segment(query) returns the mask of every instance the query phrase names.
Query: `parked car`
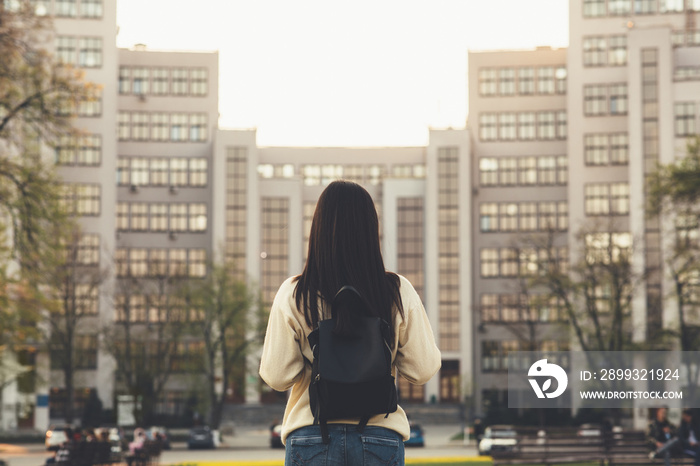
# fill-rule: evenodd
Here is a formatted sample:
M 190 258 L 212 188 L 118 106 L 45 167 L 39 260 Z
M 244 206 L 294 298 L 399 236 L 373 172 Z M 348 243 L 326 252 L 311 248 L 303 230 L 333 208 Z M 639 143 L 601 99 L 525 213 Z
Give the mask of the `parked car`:
M 206 449 L 213 449 L 216 447 L 215 438 L 215 433 L 207 426 L 200 426 L 190 429 L 187 442 L 188 449 L 195 449 L 199 448 Z
M 500 425 L 486 427 L 482 440 L 478 443 L 478 450 L 480 455 L 490 455 L 494 453 L 498 453 L 513 452 L 517 451 L 518 445 L 517 433 L 512 426 Z
M 167 450 L 171 450 L 171 439 L 169 431 L 165 427 L 161 426 L 152 426 L 146 430 L 146 435 L 149 440 L 154 440 L 159 438 L 162 443 L 162 448 Z
M 282 443 L 281 438 L 282 424 L 276 424 L 270 427 L 270 448 L 284 448 L 284 445 Z
M 420 425 L 411 423 L 410 428 L 410 435 L 408 440 L 403 443 L 407 447 L 423 447 L 425 443 L 424 440 L 424 431 Z
M 54 451 L 58 450 L 61 445 L 66 442 L 67 438 L 64 430 L 71 427 L 69 426 L 50 426 L 45 435 L 45 446 L 47 450 Z

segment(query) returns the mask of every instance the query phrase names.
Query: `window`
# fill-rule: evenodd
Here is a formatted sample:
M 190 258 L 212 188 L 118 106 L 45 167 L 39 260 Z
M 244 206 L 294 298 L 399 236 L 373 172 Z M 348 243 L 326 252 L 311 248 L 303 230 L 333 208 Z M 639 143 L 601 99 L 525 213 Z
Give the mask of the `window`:
M 498 138 L 497 127 L 497 115 L 492 113 L 479 114 L 480 138 L 483 141 L 494 141 Z
M 518 203 L 501 203 L 499 206 L 499 212 L 500 216 L 499 221 L 499 230 L 505 232 L 518 231 Z
M 77 42 L 75 37 L 65 36 L 57 36 L 55 43 L 55 56 L 58 62 L 69 64 L 75 64 L 77 60 L 77 50 L 76 52 Z
M 555 94 L 555 83 L 554 79 L 555 73 L 554 67 L 540 67 L 538 70 L 538 94 Z
M 583 56 L 584 66 L 602 66 L 606 64 L 606 39 L 601 36 L 589 36 L 583 38 Z
M 170 231 L 177 232 L 186 232 L 188 229 L 188 205 L 184 203 L 174 203 L 170 205 Z
M 584 137 L 584 151 L 585 163 L 588 165 L 606 165 L 609 163 L 608 154 L 608 134 L 586 134 Z
M 509 157 L 507 158 L 501 158 L 499 162 L 500 174 L 500 184 L 506 186 L 514 186 L 518 184 L 518 168 L 517 164 L 518 162 L 516 158 Z
M 81 0 L 80 9 L 80 13 L 81 17 L 86 18 L 101 18 L 103 15 L 103 0 Z
M 499 277 L 499 258 L 498 249 L 492 248 L 485 248 L 480 251 L 480 262 L 481 276 L 485 278 L 492 277 Z
M 537 167 L 539 182 L 540 185 L 553 185 L 557 184 L 557 159 L 553 156 L 545 156 L 537 158 Z
M 608 184 L 588 184 L 584 186 L 585 202 L 585 211 L 586 215 L 608 215 L 610 212 L 610 192 Z
M 519 184 L 524 185 L 537 185 L 537 159 L 534 157 L 523 157 L 518 160 L 519 170 Z
M 630 233 L 623 232 L 617 233 L 609 233 L 591 233 L 585 235 L 586 258 L 587 262 L 592 263 L 598 262 L 603 263 L 618 262 L 622 256 L 629 258 L 632 245 L 632 238 Z
M 626 115 L 627 113 L 628 100 L 627 95 L 627 83 L 621 84 L 615 84 L 610 86 L 610 99 L 609 103 L 610 105 L 609 110 L 611 115 Z
M 566 185 L 568 182 L 568 161 L 567 156 L 563 155 L 564 156 L 557 156 L 557 180 L 558 184 L 562 185 Z
M 152 93 L 155 95 L 165 95 L 169 94 L 169 73 L 167 68 L 154 68 L 152 71 Z
M 158 158 L 149 158 L 150 184 L 152 186 L 167 186 L 169 182 L 168 175 L 168 159 L 160 157 Z
M 584 0 L 583 5 L 583 17 L 600 17 L 606 15 L 606 9 L 605 0 Z
M 482 232 L 497 231 L 499 227 L 498 220 L 498 204 L 494 203 L 482 203 L 480 206 L 480 228 Z
M 696 126 L 695 103 L 691 102 L 681 102 L 675 104 L 675 135 L 679 137 L 689 136 L 696 133 Z
M 102 38 L 98 37 L 83 37 L 79 39 L 79 46 L 78 65 L 85 68 L 98 68 L 102 66 Z
M 149 93 L 149 74 L 150 76 L 149 69 L 141 67 L 132 69 L 133 89 L 133 93 L 136 95 L 145 95 Z
M 499 70 L 499 91 L 502 96 L 507 96 L 515 94 L 515 69 L 509 68 L 504 68 Z
M 121 141 L 126 141 L 130 140 L 131 136 L 131 117 L 130 113 L 126 112 L 118 112 L 118 139 Z
M 76 335 L 74 344 L 75 348 L 75 369 L 80 370 L 93 370 L 97 369 L 98 339 L 97 335 Z
M 608 0 L 608 11 L 609 15 L 614 16 L 622 16 L 629 15 L 632 10 L 632 0 Z
M 117 186 L 126 186 L 130 185 L 130 159 L 126 158 L 117 158 Z
M 119 94 L 129 94 L 131 91 L 131 72 L 130 68 L 126 67 L 120 67 L 119 70 Z
M 387 167 L 383 165 L 372 165 L 367 168 L 367 183 L 372 185 L 376 185 L 380 184 L 385 175 L 387 171 Z M 342 172 L 342 166 L 341 168 L 341 174 Z
M 207 95 L 208 91 L 208 73 L 207 69 L 202 68 L 200 69 L 193 69 L 191 72 L 191 94 L 195 96 L 203 96 Z
M 189 137 L 188 130 L 188 115 L 183 113 L 175 113 L 171 115 L 171 135 L 170 139 L 173 141 L 188 141 Z
M 536 139 L 536 120 L 535 113 L 529 112 L 518 113 L 518 123 L 519 139 L 524 140 L 532 140 Z
M 568 135 L 568 127 L 567 114 L 566 110 L 557 110 L 556 134 L 557 139 L 563 140 L 567 139 Z
M 77 116 L 84 117 L 97 117 L 101 116 L 102 112 L 102 98 L 101 93 L 78 101 Z
M 56 148 L 56 163 L 63 165 L 98 166 L 101 164 L 101 136 L 94 134 L 81 135 L 83 136 L 62 135 Z
M 521 203 L 519 207 L 519 217 L 520 231 L 533 231 L 537 230 L 537 204 L 532 202 L 528 202 L 526 203 Z
M 479 70 L 479 91 L 482 96 L 492 96 L 497 94 L 497 73 L 496 69 L 490 68 Z
M 83 234 L 77 244 L 77 263 L 82 265 L 93 266 L 99 265 L 100 259 L 100 234 Z
M 169 231 L 168 222 L 168 205 L 164 203 L 155 203 L 149 205 L 150 215 L 150 231 L 157 232 L 165 232 Z
M 149 176 L 148 159 L 144 158 L 131 158 L 131 184 L 138 186 L 145 186 L 149 184 Z
M 131 276 L 138 277 L 143 277 L 147 275 L 148 267 L 148 262 L 147 249 L 139 248 L 129 250 L 129 268 Z
M 208 164 L 207 159 L 203 158 L 194 158 L 189 160 L 190 172 L 190 186 L 202 187 L 207 185 L 208 173 Z
M 116 225 L 118 231 L 127 231 L 130 229 L 129 222 L 129 204 L 124 202 L 117 202 L 117 210 Z
M 149 118 L 149 114 L 144 112 L 133 112 L 131 115 L 131 139 L 135 141 L 148 141 L 150 134 Z
M 196 203 L 194 204 L 190 204 L 189 209 L 189 230 L 192 232 L 203 232 L 207 230 L 207 208 L 206 204 L 200 203 Z
M 156 141 L 167 141 L 170 139 L 169 128 L 170 127 L 169 116 L 167 113 L 151 113 L 151 140 Z
M 555 112 L 551 111 L 544 112 L 538 112 L 537 116 L 538 120 L 538 139 L 549 140 L 556 139 L 556 131 Z
M 498 159 L 494 158 L 481 158 L 479 164 L 480 162 L 480 184 L 483 186 L 493 186 L 498 185 Z
M 684 12 L 684 0 L 659 0 L 659 13 L 665 13 Z
M 518 84 L 519 88 L 519 93 L 523 95 L 529 95 L 534 94 L 535 90 L 534 72 L 534 68 L 530 67 L 519 68 L 519 80 Z
M 516 140 L 516 113 L 500 113 L 499 116 L 499 138 L 502 140 Z
M 608 64 L 612 66 L 622 66 L 627 64 L 627 38 L 623 35 L 619 35 L 617 36 L 611 36 L 608 41 Z
M 607 85 L 586 85 L 584 88 L 584 114 L 590 116 L 603 115 L 607 113 Z
M 190 249 L 189 252 L 189 277 L 202 277 L 206 276 L 206 251 L 203 249 Z
M 207 116 L 204 112 L 190 115 L 190 141 L 200 142 L 207 140 Z
M 189 91 L 188 87 L 189 83 L 188 76 L 188 70 L 183 68 L 177 68 L 172 70 L 172 94 L 177 95 L 187 95 Z
M 60 201 L 68 213 L 84 216 L 100 216 L 101 190 L 100 184 L 77 184 L 64 184 L 61 196 Z
M 495 294 L 482 294 L 481 297 L 480 309 L 481 313 L 481 322 L 496 322 L 500 321 L 499 302 L 499 295 Z
M 557 94 L 565 94 L 567 90 L 567 74 L 568 76 L 567 70 L 565 66 L 561 66 L 556 68 L 555 74 L 556 84 L 556 90 Z
M 615 133 L 610 135 L 610 164 L 627 164 L 629 159 L 628 138 L 627 133 Z
M 653 14 L 656 12 L 657 0 L 635 0 L 635 14 Z
M 76 0 L 55 0 L 55 15 L 58 17 L 76 17 L 77 15 Z
M 302 172 L 304 180 L 304 185 L 308 186 L 320 185 L 321 169 L 319 165 L 306 165 L 302 167 Z
M 561 231 L 566 231 L 568 228 L 568 202 L 562 201 L 557 204 L 557 228 Z
M 625 215 L 629 214 L 629 183 L 612 183 L 610 186 L 610 192 L 611 196 L 610 203 L 610 212 L 614 215 Z
M 500 248 L 500 277 L 514 277 L 518 276 L 519 264 L 519 253 L 517 249 L 513 248 Z
M 131 231 L 148 231 L 149 227 L 149 218 L 148 205 L 144 203 L 132 203 L 130 206 L 130 215 L 131 219 L 130 226 Z
M 543 231 L 553 230 L 557 228 L 557 206 L 555 202 L 543 202 L 539 204 L 539 215 L 538 219 L 539 223 L 539 229 Z

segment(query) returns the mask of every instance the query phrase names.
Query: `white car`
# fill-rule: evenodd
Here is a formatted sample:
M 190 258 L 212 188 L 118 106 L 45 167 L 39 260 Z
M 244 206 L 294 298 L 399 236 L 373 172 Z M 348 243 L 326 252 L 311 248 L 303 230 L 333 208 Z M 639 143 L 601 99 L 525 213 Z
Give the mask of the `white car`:
M 497 452 L 511 452 L 516 451 L 518 442 L 517 438 L 517 434 L 514 428 L 510 426 L 490 426 L 485 429 L 484 435 L 478 446 L 479 454 L 482 455 L 490 455 Z
M 64 428 L 51 427 L 46 431 L 45 438 L 45 446 L 47 450 L 58 450 L 59 448 L 67 439 Z

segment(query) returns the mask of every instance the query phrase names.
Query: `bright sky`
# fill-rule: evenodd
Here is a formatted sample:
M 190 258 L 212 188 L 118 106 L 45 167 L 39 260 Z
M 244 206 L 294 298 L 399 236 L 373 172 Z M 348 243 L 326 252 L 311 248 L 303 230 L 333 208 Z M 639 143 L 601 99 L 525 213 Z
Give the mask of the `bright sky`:
M 426 145 L 429 127 L 464 127 L 467 115 L 467 54 L 468 50 L 525 49 L 543 45 L 563 47 L 568 44 L 568 0 L 136 0 L 118 0 L 118 47 L 128 47 L 140 42 L 154 50 L 219 50 L 220 66 L 220 128 L 256 128 L 259 146 L 399 146 Z

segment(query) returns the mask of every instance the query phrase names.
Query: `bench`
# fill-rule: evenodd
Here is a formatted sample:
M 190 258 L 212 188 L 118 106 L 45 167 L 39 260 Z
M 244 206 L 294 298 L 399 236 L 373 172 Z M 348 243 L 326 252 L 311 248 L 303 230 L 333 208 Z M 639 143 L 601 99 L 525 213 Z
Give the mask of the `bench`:
M 629 466 L 640 465 L 694 465 L 694 459 L 688 456 L 671 458 L 667 464 L 664 458 L 649 459 L 649 450 L 644 432 L 617 432 L 599 436 L 583 437 L 564 432 L 552 434 L 545 437 L 540 437 L 524 435 L 518 436 L 517 447 L 510 451 L 496 451 L 492 452 L 494 466 L 506 465 L 541 464 L 545 465 L 590 462 L 608 466 L 621 465 Z

